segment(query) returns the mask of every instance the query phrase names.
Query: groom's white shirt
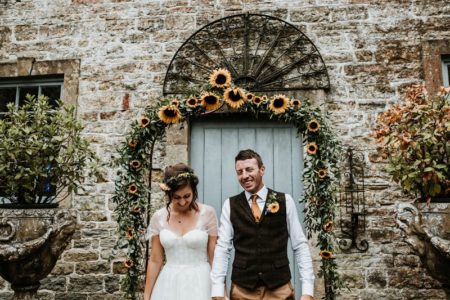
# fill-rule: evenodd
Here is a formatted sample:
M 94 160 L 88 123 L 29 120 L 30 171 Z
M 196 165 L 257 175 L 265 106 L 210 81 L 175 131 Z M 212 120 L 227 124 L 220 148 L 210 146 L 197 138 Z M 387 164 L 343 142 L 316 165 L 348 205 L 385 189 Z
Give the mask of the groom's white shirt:
M 299 220 L 294 201 L 289 194 L 286 194 L 286 211 L 287 225 L 290 241 L 299 270 L 300 278 L 302 285 L 302 293 L 313 296 L 314 286 L 314 274 L 311 257 L 307 240 L 304 234 Z M 224 285 L 231 253 L 234 232 L 230 219 L 230 200 L 226 199 L 223 206 L 220 220 L 219 237 L 215 250 L 213 265 L 211 273 L 212 287 L 211 297 L 224 297 Z M 262 212 L 265 204 L 265 200 L 267 196 L 268 190 L 265 185 L 258 193 L 257 202 Z M 246 198 L 251 207 L 251 193 L 245 191 Z

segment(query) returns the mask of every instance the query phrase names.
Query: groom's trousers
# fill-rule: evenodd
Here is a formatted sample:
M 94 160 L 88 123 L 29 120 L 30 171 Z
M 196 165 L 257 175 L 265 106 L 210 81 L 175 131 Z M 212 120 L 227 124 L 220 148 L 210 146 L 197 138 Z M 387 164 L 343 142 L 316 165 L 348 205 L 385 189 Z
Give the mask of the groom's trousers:
M 289 281 L 288 283 L 278 288 L 271 290 L 267 289 L 267 287 L 263 286 L 258 287 L 254 289 L 247 289 L 239 286 L 234 283 L 232 283 L 230 294 L 231 300 L 295 300 L 294 289 L 291 283 Z

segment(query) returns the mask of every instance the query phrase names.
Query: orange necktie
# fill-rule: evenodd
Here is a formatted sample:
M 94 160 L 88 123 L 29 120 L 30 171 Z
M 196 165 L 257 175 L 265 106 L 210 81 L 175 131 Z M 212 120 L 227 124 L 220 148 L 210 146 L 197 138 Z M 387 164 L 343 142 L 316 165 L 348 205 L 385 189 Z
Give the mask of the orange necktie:
M 252 204 L 251 205 L 251 209 L 257 223 L 260 221 L 261 213 L 261 211 L 256 201 L 258 196 L 257 194 L 253 194 L 251 197 Z

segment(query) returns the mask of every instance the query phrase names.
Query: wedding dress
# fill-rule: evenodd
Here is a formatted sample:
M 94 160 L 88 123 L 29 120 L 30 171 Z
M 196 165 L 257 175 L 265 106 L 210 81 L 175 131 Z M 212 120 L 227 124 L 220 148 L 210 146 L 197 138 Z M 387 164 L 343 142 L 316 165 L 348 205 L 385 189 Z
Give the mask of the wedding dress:
M 198 218 L 195 226 L 183 235 L 178 235 L 168 227 L 167 216 L 167 210 L 163 208 L 157 211 L 152 218 L 147 233 L 149 239 L 154 235 L 159 235 L 161 243 L 164 249 L 166 262 L 159 274 L 151 295 L 151 300 L 211 300 L 210 265 L 208 261 L 207 249 L 208 235 L 217 236 L 217 221 L 214 209 L 211 207 L 203 204 L 199 204 L 199 209 Z

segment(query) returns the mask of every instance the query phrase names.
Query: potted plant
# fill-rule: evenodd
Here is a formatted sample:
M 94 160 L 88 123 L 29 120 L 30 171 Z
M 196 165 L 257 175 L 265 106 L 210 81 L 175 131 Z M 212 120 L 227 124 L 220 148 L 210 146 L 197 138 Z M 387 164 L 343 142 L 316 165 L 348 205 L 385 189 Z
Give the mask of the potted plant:
M 429 203 L 433 197 L 447 198 L 450 192 L 450 109 L 450 88 L 442 88 L 436 98 L 429 97 L 424 86 L 420 85 L 413 85 L 407 89 L 405 103 L 395 105 L 378 115 L 377 124 L 374 135 L 380 145 L 380 150 L 383 157 L 388 159 L 387 169 L 394 181 L 399 183 L 404 191 L 415 194 Z
M 8 110 L 4 115 L 0 115 L 0 275 L 10 283 L 15 293 L 15 299 L 32 299 L 39 286 L 39 281 L 48 275 L 76 229 L 76 216 L 74 210 L 58 208 L 58 203 L 79 188 L 85 177 L 90 175 L 88 170 L 95 171 L 97 158 L 89 146 L 88 141 L 81 136 L 83 127 L 75 117 L 75 108 L 58 101 L 51 105 L 49 99 L 43 96 L 38 98 L 28 96 L 24 105 L 18 108 L 12 102 L 8 106 Z
M 396 207 L 396 222 L 400 229 L 406 233 L 406 240 L 416 252 L 433 277 L 445 285 L 450 284 L 450 276 L 444 271 L 450 268 L 450 244 L 448 240 L 449 228 L 448 224 L 450 184 L 450 88 L 441 88 L 439 94 L 434 97 L 429 97 L 423 85 L 414 85 L 407 89 L 405 103 L 395 105 L 378 115 L 377 124 L 374 134 L 380 144 L 380 150 L 383 157 L 388 159 L 387 171 L 391 174 L 394 181 L 399 183 L 405 192 L 415 194 L 417 198 L 416 204 L 397 202 Z

